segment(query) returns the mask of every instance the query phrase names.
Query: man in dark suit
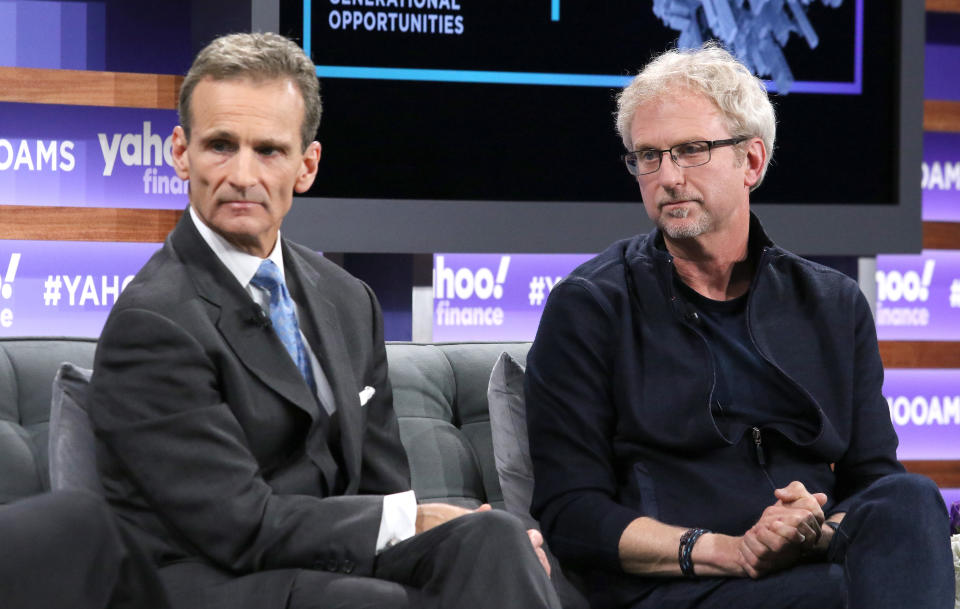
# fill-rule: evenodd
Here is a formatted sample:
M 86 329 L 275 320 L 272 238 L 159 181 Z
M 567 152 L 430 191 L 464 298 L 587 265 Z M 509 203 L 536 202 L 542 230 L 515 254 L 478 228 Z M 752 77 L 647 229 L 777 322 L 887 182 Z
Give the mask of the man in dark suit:
M 199 54 L 184 81 L 180 96 L 180 123 L 173 133 L 172 157 L 179 177 L 190 182 L 190 207 L 163 246 L 129 285 L 110 314 L 98 347 L 89 406 L 98 437 L 98 460 L 107 496 L 116 511 L 157 564 L 174 607 L 545 607 L 558 605 L 544 570 L 539 538 L 524 532 L 516 519 L 485 507 L 475 512 L 444 504 L 416 505 L 392 404 L 379 306 L 368 287 L 311 250 L 283 240 L 278 232 L 295 193 L 307 191 L 316 176 L 321 145 L 313 140 L 320 118 L 320 103 L 314 65 L 293 42 L 273 34 L 237 34 L 217 39 Z

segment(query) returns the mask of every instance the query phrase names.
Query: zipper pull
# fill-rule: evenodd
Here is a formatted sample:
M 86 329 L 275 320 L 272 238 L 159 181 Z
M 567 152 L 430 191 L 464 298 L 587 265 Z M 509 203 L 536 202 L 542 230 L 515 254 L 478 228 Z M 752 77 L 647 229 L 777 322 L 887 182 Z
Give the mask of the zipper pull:
M 757 427 L 752 427 L 752 435 L 755 446 L 758 461 L 761 466 L 765 466 L 765 459 L 763 449 L 761 443 L 761 430 Z

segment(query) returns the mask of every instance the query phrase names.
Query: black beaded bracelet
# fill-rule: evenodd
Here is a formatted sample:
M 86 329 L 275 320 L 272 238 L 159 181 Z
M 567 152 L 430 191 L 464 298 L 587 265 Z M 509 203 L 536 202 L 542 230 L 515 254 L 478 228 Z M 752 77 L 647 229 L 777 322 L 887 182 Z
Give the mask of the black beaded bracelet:
M 684 577 L 693 577 L 695 576 L 692 558 L 692 551 L 695 543 L 703 534 L 711 532 L 702 528 L 696 528 L 685 531 L 681 537 L 678 552 L 679 566 Z

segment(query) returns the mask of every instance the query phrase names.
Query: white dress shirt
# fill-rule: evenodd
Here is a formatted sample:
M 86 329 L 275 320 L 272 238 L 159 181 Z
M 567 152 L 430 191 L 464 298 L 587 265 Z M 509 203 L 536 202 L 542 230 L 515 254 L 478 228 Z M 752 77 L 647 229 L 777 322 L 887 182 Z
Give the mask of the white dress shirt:
M 263 260 L 238 249 L 204 223 L 190 205 L 189 210 L 192 220 L 202 238 L 236 279 L 269 316 L 270 309 L 269 292 L 250 283 Z M 414 490 L 384 496 L 381 520 L 376 546 L 376 553 L 414 535 L 417 507 Z M 329 413 L 333 413 L 337 406 L 328 380 L 301 329 L 300 336 L 310 361 L 316 383 L 318 400 Z M 276 264 L 285 280 L 282 248 L 275 246 L 267 258 Z M 300 306 L 295 303 L 298 321 L 301 316 Z M 281 242 L 279 233 L 277 243 Z

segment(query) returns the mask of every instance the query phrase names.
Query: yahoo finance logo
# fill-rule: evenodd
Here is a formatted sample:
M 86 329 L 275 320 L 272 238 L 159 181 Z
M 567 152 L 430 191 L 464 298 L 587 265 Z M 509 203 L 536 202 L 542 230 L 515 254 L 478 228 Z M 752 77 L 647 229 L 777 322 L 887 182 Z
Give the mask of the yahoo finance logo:
M 882 325 L 907 326 L 925 326 L 929 324 L 930 312 L 924 304 L 928 301 L 936 263 L 935 259 L 926 259 L 923 265 L 922 271 L 908 270 L 879 270 L 875 273 L 878 292 L 878 303 L 885 305 L 878 308 L 877 324 Z
M 919 255 L 878 255 L 876 276 L 877 294 L 876 324 L 879 340 L 960 340 L 960 251 L 942 250 L 927 250 Z
M 573 270 L 593 256 L 588 254 L 481 254 L 439 253 L 434 255 L 432 336 L 434 341 L 509 340 L 530 341 L 535 336 L 545 304 L 552 290 Z
M 177 177 L 173 167 L 171 132 L 178 121 L 175 110 L 114 107 L 73 106 L 48 104 L 4 103 L 0 123 L 0 204 L 19 205 L 167 209 L 183 209 L 189 184 Z
M 495 266 L 482 266 L 471 268 L 464 266 L 457 268 L 447 265 L 447 256 L 436 254 L 433 278 L 435 309 L 435 326 L 502 326 L 504 319 L 504 310 L 499 306 L 491 306 L 490 300 L 496 301 L 502 299 L 512 256 L 483 256 L 483 258 L 498 259 Z
M 141 131 L 136 133 L 97 133 L 98 140 L 103 159 L 102 176 L 111 177 L 118 165 L 134 168 L 146 168 L 142 174 L 143 194 L 186 194 L 187 190 L 186 182 L 175 175 L 161 174 L 157 169 L 164 166 L 172 168 L 172 134 L 164 138 L 152 131 L 152 122 L 143 120 Z

